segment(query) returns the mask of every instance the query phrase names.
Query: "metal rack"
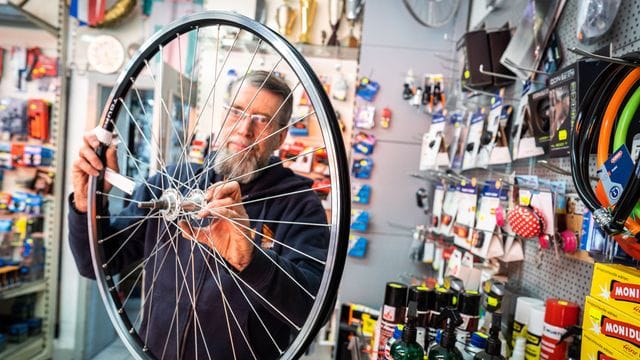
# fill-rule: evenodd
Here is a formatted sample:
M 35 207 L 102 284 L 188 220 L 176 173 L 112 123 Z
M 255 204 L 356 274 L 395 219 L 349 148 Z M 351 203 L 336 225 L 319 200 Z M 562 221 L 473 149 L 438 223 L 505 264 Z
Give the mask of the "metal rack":
M 56 173 L 53 195 L 47 198 L 43 207 L 44 219 L 45 271 L 43 279 L 22 285 L 12 289 L 0 292 L 0 300 L 12 299 L 23 295 L 36 294 L 35 314 L 43 319 L 41 335 L 31 337 L 24 342 L 17 344 L 9 344 L 4 351 L 0 353 L 0 359 L 47 359 L 52 357 L 53 351 L 53 343 L 56 321 L 58 290 L 58 273 L 61 232 L 63 220 L 64 196 L 64 186 L 63 177 L 65 165 L 64 159 L 66 134 L 66 93 L 67 85 L 65 67 L 60 67 L 59 71 L 60 81 L 60 86 L 57 90 L 52 104 L 50 121 L 51 143 L 56 147 L 52 165 Z M 58 11 L 58 25 L 55 29 L 57 55 L 59 59 L 59 64 L 66 64 L 66 45 L 65 38 L 67 23 L 67 10 L 64 1 L 60 0 L 57 7 Z M 51 27 L 47 27 L 44 31 L 51 31 Z

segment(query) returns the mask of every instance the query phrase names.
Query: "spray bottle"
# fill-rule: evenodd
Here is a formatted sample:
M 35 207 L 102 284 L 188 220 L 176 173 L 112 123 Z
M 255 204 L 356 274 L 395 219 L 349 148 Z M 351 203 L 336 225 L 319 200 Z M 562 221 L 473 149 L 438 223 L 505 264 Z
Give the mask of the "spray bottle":
M 409 290 L 408 302 L 415 301 L 417 305 L 417 342 L 425 349 L 427 349 L 429 342 L 427 331 L 431 310 L 435 304 L 435 290 L 422 286 L 412 286 Z
M 445 307 L 438 316 L 437 322 L 441 324 L 446 322 L 445 328 L 442 334 L 440 344 L 437 344 L 431 348 L 428 354 L 428 360 L 463 360 L 463 356 L 459 349 L 456 346 L 456 328 L 461 325 L 463 321 L 460 316 L 460 315 L 456 309 L 451 307 Z
M 502 314 L 499 312 L 495 312 L 492 317 L 492 324 L 490 330 L 490 335 L 487 341 L 487 345 L 486 350 L 479 353 L 474 357 L 474 360 L 506 360 L 501 354 L 502 346 L 502 341 L 500 340 L 501 320 Z
M 395 360 L 423 360 L 424 354 L 424 350 L 422 346 L 416 342 L 417 330 L 416 326 L 417 320 L 417 307 L 416 302 L 410 300 L 408 310 L 407 322 L 402 335 L 402 340 L 395 342 L 391 348 L 391 358 Z

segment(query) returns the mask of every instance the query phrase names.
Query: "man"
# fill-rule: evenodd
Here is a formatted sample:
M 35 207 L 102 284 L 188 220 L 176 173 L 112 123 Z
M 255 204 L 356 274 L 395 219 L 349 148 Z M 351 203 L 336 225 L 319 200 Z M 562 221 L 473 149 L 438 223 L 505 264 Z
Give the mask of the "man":
M 234 83 L 233 90 L 240 89 L 229 109 L 219 138 L 225 143 L 201 165 L 189 164 L 173 166 L 147 180 L 150 186 L 139 186 L 132 195 L 133 202 L 107 224 L 98 224 L 109 228 L 104 234 L 120 234 L 101 243 L 109 261 L 107 272 L 116 273 L 146 258 L 144 282 L 145 296 L 140 337 L 156 358 L 277 358 L 287 346 L 296 327 L 303 326 L 322 278 L 330 233 L 326 226 L 308 226 L 295 223 L 326 224 L 325 212 L 316 194 L 309 190 L 312 182 L 284 168 L 272 154 L 283 143 L 292 109 L 290 89 L 282 80 L 263 71 L 255 71 Z M 88 178 L 99 174 L 105 168 L 93 150 L 100 144 L 94 136 L 86 135 L 72 172 L 74 191 L 70 198 L 69 228 L 71 249 L 80 272 L 83 276 L 95 278 L 91 261 L 86 215 Z M 211 220 L 198 225 L 187 215 L 180 217 L 177 224 L 157 216 L 148 218 L 137 228 L 131 225 L 150 210 L 138 208 L 137 204 L 160 198 L 171 183 L 187 183 L 206 191 L 206 205 L 195 212 L 198 219 Z M 116 151 L 112 146 L 106 151 L 106 166 L 117 170 Z M 183 196 L 189 196 L 190 189 L 178 185 Z

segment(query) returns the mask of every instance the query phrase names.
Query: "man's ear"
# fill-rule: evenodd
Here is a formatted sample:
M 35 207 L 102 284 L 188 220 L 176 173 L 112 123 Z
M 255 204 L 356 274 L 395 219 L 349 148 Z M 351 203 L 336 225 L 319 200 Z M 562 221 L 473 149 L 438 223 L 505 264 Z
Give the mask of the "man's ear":
M 284 130 L 280 132 L 278 136 L 279 141 L 278 144 L 278 148 L 282 146 L 287 136 L 288 132 L 287 130 Z

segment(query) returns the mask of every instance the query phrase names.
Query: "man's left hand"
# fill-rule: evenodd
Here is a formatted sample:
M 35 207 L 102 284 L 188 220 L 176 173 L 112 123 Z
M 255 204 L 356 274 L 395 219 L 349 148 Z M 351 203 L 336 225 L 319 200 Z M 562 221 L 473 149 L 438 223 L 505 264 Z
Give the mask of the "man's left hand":
M 205 199 L 207 204 L 196 216 L 201 219 L 209 217 L 215 217 L 209 226 L 203 227 L 193 227 L 186 221 L 180 221 L 178 225 L 182 231 L 185 238 L 197 241 L 215 250 L 227 260 L 236 270 L 241 271 L 247 267 L 253 258 L 254 245 L 252 240 L 253 234 L 249 229 L 249 224 L 248 216 L 244 207 L 241 203 L 242 199 L 239 182 L 233 181 L 228 183 L 220 182 L 213 185 L 207 190 Z

